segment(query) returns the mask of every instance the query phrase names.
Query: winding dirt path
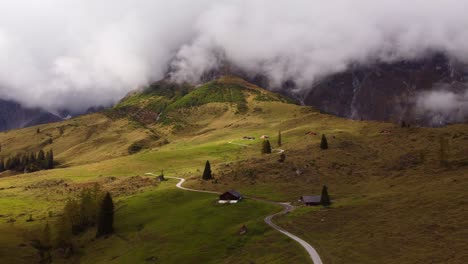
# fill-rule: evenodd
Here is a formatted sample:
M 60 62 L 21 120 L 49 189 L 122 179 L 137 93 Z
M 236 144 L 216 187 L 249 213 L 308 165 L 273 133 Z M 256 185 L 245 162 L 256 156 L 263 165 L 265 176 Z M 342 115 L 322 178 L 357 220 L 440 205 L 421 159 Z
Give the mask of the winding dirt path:
M 323 264 L 322 260 L 315 249 L 308 243 L 302 239 L 295 235 L 289 232 L 273 223 L 273 218 L 277 216 L 286 214 L 292 211 L 294 207 L 288 203 L 281 203 L 260 199 L 252 197 L 244 197 L 246 198 L 266 203 L 279 205 L 283 207 L 282 211 L 266 217 L 264 220 L 266 224 L 297 242 L 306 250 L 314 264 Z M 216 195 L 222 194 L 219 192 L 209 191 L 187 188 L 182 186 L 186 179 L 178 177 L 164 176 L 167 178 L 176 179 L 180 181 L 176 185 L 177 188 L 187 191 L 203 193 L 218 194 Z M 158 176 L 152 173 L 145 173 L 147 175 Z M 285 150 L 283 150 L 279 153 L 281 153 Z

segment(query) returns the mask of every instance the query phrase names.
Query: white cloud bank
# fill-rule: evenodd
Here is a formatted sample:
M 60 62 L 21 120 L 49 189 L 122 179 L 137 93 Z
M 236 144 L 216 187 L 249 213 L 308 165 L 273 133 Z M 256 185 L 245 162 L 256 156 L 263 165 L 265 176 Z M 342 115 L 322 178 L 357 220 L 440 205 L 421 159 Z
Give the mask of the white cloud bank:
M 130 90 L 165 76 L 170 62 L 174 79 L 196 82 L 202 72 L 218 65 L 219 55 L 249 71 L 267 74 L 276 84 L 293 77 L 299 85 L 308 85 L 321 76 L 344 70 L 350 63 L 377 60 L 391 61 L 401 58 L 415 58 L 431 51 L 441 51 L 468 63 L 468 0 L 379 0 L 339 0 L 321 1 L 299 0 L 283 1 L 249 0 L 76 0 L 17 0 L 0 2 L 0 98 L 13 99 L 29 106 L 40 106 L 50 110 L 61 108 L 80 110 L 94 105 L 113 103 Z

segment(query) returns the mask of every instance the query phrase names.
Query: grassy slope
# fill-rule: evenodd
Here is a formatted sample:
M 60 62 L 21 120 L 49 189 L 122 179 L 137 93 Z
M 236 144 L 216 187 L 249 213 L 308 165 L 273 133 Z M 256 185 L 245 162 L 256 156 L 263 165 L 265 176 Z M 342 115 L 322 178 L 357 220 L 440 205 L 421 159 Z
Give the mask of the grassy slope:
M 174 189 L 175 181 L 171 180 L 156 190 L 137 195 L 129 199 L 117 214 L 117 219 L 122 219 L 116 226 L 119 235 L 105 241 L 101 240 L 86 249 L 80 261 L 84 263 L 141 263 L 151 257 L 155 257 L 162 263 L 186 263 L 189 259 L 190 263 L 233 263 L 255 261 L 262 263 L 283 263 L 288 258 L 298 263 L 307 261 L 301 251 L 290 241 L 285 241 L 280 238 L 262 222 L 263 216 L 269 213 L 276 208 L 251 201 L 245 201 L 237 206 L 224 206 L 216 204 L 213 195 L 190 193 Z M 274 248 L 280 249 L 285 247 L 290 248 L 273 254 L 264 255 L 252 249 L 260 248 L 264 252 L 268 250 L 267 244 Z M 243 237 L 237 234 L 242 223 L 249 227 L 249 234 Z
M 468 187 L 466 182 L 467 166 L 459 166 L 446 171 L 437 167 L 437 139 L 440 134 L 462 135 L 451 140 L 451 159 L 458 160 L 466 156 L 468 135 L 465 124 L 441 129 L 400 129 L 390 124 L 351 121 L 320 114 L 312 109 L 258 98 L 257 88 L 237 79 L 225 78 L 222 83 L 247 87 L 241 91 L 250 110 L 240 115 L 236 105 L 219 102 L 210 102 L 196 108 L 175 109 L 171 114 L 183 125 L 171 134 L 167 126 L 114 119 L 98 114 L 67 121 L 80 123 L 72 130 L 66 130 L 63 136 L 57 134 L 52 145 L 60 161 L 72 167 L 0 179 L 0 188 L 15 187 L 0 191 L 0 230 L 8 230 L 0 240 L 2 247 L 1 255 L 24 261 L 34 253 L 29 247 L 18 247 L 23 231 L 36 229 L 45 223 L 49 211 L 59 212 L 62 203 L 68 196 L 55 192 L 53 188 L 26 190 L 29 185 L 51 179 L 64 179 L 70 184 L 100 180 L 108 176 L 125 177 L 165 169 L 166 174 L 194 178 L 189 184 L 200 188 L 223 190 L 234 187 L 245 193 L 283 201 L 295 201 L 300 194 L 318 194 L 322 184 L 328 184 L 335 203 L 334 209 L 317 211 L 310 208 L 301 208 L 280 220 L 282 224 L 304 237 L 318 248 L 326 263 L 385 263 L 392 263 L 395 258 L 401 263 L 423 263 L 442 259 L 447 263 L 463 263 L 465 250 L 462 243 L 466 233 L 466 212 L 460 209 L 464 207 L 463 191 Z M 119 219 L 116 223 L 121 238 L 117 237 L 104 241 L 96 241 L 83 248 L 82 262 L 100 261 L 107 262 L 114 257 L 116 264 L 156 256 L 163 263 L 186 262 L 198 254 L 201 262 L 248 263 L 276 263 L 304 263 L 305 255 L 299 246 L 262 225 L 262 216 L 276 209 L 249 201 L 244 204 L 225 208 L 212 204 L 213 198 L 208 195 L 184 193 L 176 189 L 168 182 L 139 194 L 119 197 Z M 285 164 L 276 163 L 277 155 L 260 157 L 259 153 L 260 141 L 247 142 L 239 139 L 246 135 L 258 137 L 263 134 L 276 135 L 278 130 L 282 130 L 287 159 Z M 3 153 L 35 146 L 44 139 L 32 128 L 1 134 Z M 171 143 L 133 155 L 113 158 L 125 154 L 130 143 L 148 136 L 155 131 Z M 202 183 L 197 180 L 204 163 L 208 158 L 214 165 L 218 183 Z M 319 137 L 303 136 L 309 131 L 328 134 L 331 149 L 323 152 L 318 149 Z M 253 229 L 245 239 L 233 235 L 243 222 Z M 88 141 L 75 139 L 87 135 L 86 131 L 101 122 L 107 124 L 100 126 Z M 424 161 L 415 165 L 404 162 L 419 157 L 421 152 L 426 153 Z M 230 141 L 252 144 L 252 149 L 226 143 Z M 24 222 L 30 213 L 42 220 L 29 223 Z M 57 124 L 41 126 L 43 133 L 47 130 L 55 131 Z M 13 226 L 19 231 L 11 232 L 12 224 L 5 223 L 11 217 L 18 220 Z M 392 129 L 392 135 L 383 135 L 379 133 L 383 129 Z M 180 260 L 171 253 L 177 249 L 181 250 Z M 220 164 L 231 160 L 246 160 L 241 163 Z M 193 226 L 179 224 L 184 220 L 197 223 Z M 407 245 L 404 251 L 398 248 L 403 242 Z M 297 168 L 304 172 L 300 175 L 294 174 Z M 92 156 L 85 153 L 90 149 L 94 151 Z M 22 252 L 15 256 L 6 252 Z M 134 250 L 128 250 L 129 245 L 135 245 Z M 226 214 L 230 217 L 225 225 Z

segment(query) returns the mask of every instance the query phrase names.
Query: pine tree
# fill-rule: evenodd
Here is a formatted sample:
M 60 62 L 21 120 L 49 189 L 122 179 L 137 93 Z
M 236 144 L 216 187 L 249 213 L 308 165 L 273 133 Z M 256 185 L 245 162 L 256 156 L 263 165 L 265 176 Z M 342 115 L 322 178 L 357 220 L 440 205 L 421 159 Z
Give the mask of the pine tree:
M 11 170 L 11 158 L 8 158 L 5 162 L 5 166 L 4 164 L 5 170 Z
M 327 186 L 324 185 L 322 189 L 321 198 L 320 203 L 324 206 L 329 206 L 331 203 L 330 198 L 328 193 L 328 189 Z
M 66 221 L 66 225 L 70 227 L 70 232 L 73 234 L 77 234 L 82 231 L 80 225 L 80 204 L 75 200 L 71 199 L 70 198 L 65 205 L 63 213 L 63 220 Z
M 45 159 L 45 154 L 43 150 L 42 149 L 38 152 L 37 159 L 39 161 L 44 161 Z
M 45 162 L 46 160 L 46 169 L 53 169 L 54 167 L 54 156 L 53 151 L 52 149 L 47 152 Z
M 278 143 L 277 141 L 278 146 L 282 146 L 282 135 L 280 130 L 278 133 Z
M 202 178 L 204 180 L 208 180 L 213 179 L 211 168 L 211 166 L 209 161 L 206 161 L 206 162 Z
M 328 149 L 328 144 L 327 139 L 324 133 L 322 136 L 320 147 L 323 150 Z
M 68 248 L 72 247 L 72 238 L 73 234 L 77 234 L 78 230 L 77 226 L 79 221 L 79 204 L 74 200 L 68 200 L 64 207 L 62 215 L 57 224 L 56 240 L 55 241 L 57 246 L 63 248 Z
M 84 189 L 81 194 L 80 209 L 80 224 L 83 229 L 87 229 L 86 228 L 95 224 L 97 208 L 95 206 L 92 195 L 91 190 L 87 189 Z
M 264 140 L 262 146 L 262 154 L 268 154 L 272 153 L 271 145 L 269 141 L 270 140 Z
M 42 244 L 47 248 L 51 248 L 51 232 L 50 227 L 48 222 L 47 222 L 45 227 L 43 231 L 42 240 Z
M 33 152 L 31 153 L 30 154 L 30 158 L 29 159 L 31 163 L 35 163 L 36 159 L 36 156 L 34 152 Z
M 101 204 L 98 218 L 97 227 L 97 232 L 96 237 L 105 236 L 103 235 L 108 235 L 114 232 L 113 226 L 114 218 L 114 205 L 112 199 L 112 198 L 109 192 L 107 192 Z
M 63 215 L 59 220 L 57 223 L 56 230 L 57 230 L 56 235 L 55 243 L 58 247 L 65 248 L 70 246 L 71 245 L 72 235 L 72 228 L 71 219 L 69 219 L 68 215 Z

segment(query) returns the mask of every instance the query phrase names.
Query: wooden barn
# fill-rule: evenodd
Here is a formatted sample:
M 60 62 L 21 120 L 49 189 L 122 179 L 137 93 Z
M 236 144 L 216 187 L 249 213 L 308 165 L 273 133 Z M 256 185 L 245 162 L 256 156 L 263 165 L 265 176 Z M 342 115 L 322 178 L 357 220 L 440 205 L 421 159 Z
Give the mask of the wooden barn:
M 231 190 L 224 193 L 219 196 L 219 203 L 236 203 L 242 199 L 242 195 L 238 192 L 234 190 Z
M 321 196 L 301 196 L 300 199 L 305 205 L 312 206 L 316 206 L 322 204 L 320 203 L 321 199 Z

